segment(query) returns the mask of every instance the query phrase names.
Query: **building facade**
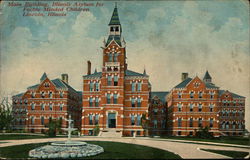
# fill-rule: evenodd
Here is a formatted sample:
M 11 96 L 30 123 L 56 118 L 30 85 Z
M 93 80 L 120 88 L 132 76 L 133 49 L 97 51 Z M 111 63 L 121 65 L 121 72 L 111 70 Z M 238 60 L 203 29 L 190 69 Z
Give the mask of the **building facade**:
M 126 44 L 122 36 L 122 27 L 119 19 L 117 7 L 115 7 L 109 25 L 109 35 L 107 41 L 104 41 L 102 59 L 103 57 L 102 72 L 97 72 L 91 73 L 91 62 L 88 61 L 88 68 L 87 75 L 83 75 L 82 116 L 82 134 L 87 135 L 93 135 L 93 130 L 97 124 L 100 128 L 101 132 L 109 132 L 112 128 L 124 135 L 132 135 L 136 133 L 138 135 L 143 135 L 143 129 L 141 126 L 141 117 L 148 112 L 149 98 L 150 87 L 149 80 L 149 76 L 145 73 L 139 73 L 129 70 L 126 60 Z
M 58 79 L 50 80 L 47 76 L 45 72 L 40 79 L 40 83 L 33 86 L 28 87 L 26 92 L 17 95 L 12 97 L 13 105 L 13 109 L 12 111 L 15 118 L 14 129 L 19 130 L 24 130 L 30 132 L 40 133 L 44 133 L 49 129 L 44 125 L 48 124 L 50 119 L 61 119 L 62 123 L 62 128 L 66 128 L 67 124 L 66 120 L 70 114 L 74 122 L 74 126 L 80 130 L 81 123 L 80 119 L 81 115 L 81 92 L 75 91 L 72 87 L 68 85 L 68 74 L 62 74 L 62 79 Z
M 162 136 L 167 135 L 167 113 L 168 109 L 167 107 L 166 96 L 167 96 L 169 92 L 152 92 L 150 93 L 150 97 L 149 114 L 149 135 L 152 136 Z
M 208 126 L 214 136 L 237 135 L 242 135 L 245 127 L 245 97 L 233 93 L 226 90 L 222 90 L 212 82 L 212 79 L 207 70 L 203 79 L 201 79 L 197 76 L 193 78 L 189 78 L 187 73 L 183 73 L 181 82 L 177 85 L 169 92 L 151 92 L 151 85 L 149 81 L 149 77 L 146 72 L 140 73 L 129 70 L 126 60 L 126 43 L 122 35 L 122 27 L 119 19 L 117 6 L 115 7 L 110 21 L 108 25 L 109 34 L 102 47 L 102 68 L 100 72 L 95 71 L 91 73 L 91 62 L 87 61 L 87 74 L 83 76 L 83 92 L 75 91 L 68 83 L 68 74 L 63 74 L 61 79 L 50 80 L 45 73 L 41 76 L 40 83 L 27 88 L 26 92 L 13 96 L 13 114 L 15 118 L 15 123 L 14 128 L 20 130 L 25 130 L 31 132 L 46 132 L 47 128 L 44 126 L 52 119 L 62 119 L 62 128 L 66 128 L 67 124 L 66 120 L 70 114 L 74 121 L 74 127 L 78 128 L 82 135 L 93 135 L 95 128 L 99 127 L 101 132 L 114 132 L 124 136 L 131 136 L 135 135 L 140 136 L 145 135 L 145 129 L 142 123 L 148 122 L 148 131 L 149 135 L 153 135 L 193 136 L 202 127 Z M 142 121 L 142 117 L 146 117 L 147 121 Z
M 204 77 L 202 81 L 197 75 L 195 78 L 189 78 L 187 73 L 182 73 L 182 82 L 173 88 L 168 95 L 167 99 L 168 105 L 168 134 L 176 136 L 191 136 L 195 135 L 199 128 L 207 126 L 209 127 L 214 136 L 229 135 L 242 135 L 244 128 L 244 117 L 245 109 L 244 111 L 245 98 L 236 94 L 226 91 L 221 90 L 216 86 L 212 83 L 212 79 L 207 70 Z

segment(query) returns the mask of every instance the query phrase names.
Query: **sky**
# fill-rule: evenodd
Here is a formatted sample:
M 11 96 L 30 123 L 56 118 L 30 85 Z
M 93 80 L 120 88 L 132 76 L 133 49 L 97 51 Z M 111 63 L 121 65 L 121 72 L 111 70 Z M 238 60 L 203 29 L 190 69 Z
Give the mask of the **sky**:
M 230 91 L 246 97 L 246 126 L 250 130 L 250 100 L 250 89 L 249 18 L 249 5 L 247 1 L 221 0 L 173 1 L 118 1 L 117 5 L 124 38 L 126 42 L 128 69 L 142 73 L 145 68 L 149 76 L 153 91 L 168 91 L 181 82 L 181 72 L 188 72 L 190 77 L 198 76 L 202 79 L 207 69 L 213 78 L 213 82 L 222 89 Z M 82 90 L 82 76 L 87 73 L 87 60 L 92 61 L 92 73 L 96 69 L 100 72 L 102 63 L 102 51 L 103 41 L 108 35 L 108 24 L 114 8 L 114 1 L 99 1 L 105 5 L 101 7 L 90 7 L 90 12 L 68 12 L 66 17 L 23 17 L 23 7 L 8 7 L 7 2 L 1 2 L 0 29 L 0 96 L 14 95 L 26 91 L 27 87 L 38 83 L 41 76 L 45 71 L 50 79 L 60 78 L 62 73 L 68 73 L 70 85 L 77 90 Z

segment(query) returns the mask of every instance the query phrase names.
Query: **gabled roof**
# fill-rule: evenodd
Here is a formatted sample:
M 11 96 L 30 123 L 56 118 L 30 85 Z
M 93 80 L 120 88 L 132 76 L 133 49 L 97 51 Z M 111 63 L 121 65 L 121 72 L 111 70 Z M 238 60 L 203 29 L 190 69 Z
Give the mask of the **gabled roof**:
M 240 96 L 240 95 L 227 91 L 232 95 L 233 98 L 246 98 L 244 96 Z M 219 90 L 219 96 L 220 96 L 226 92 L 228 92 L 224 90 Z
M 94 72 L 94 73 L 89 75 L 85 75 L 83 76 L 84 78 L 97 77 L 101 77 L 102 76 L 102 72 Z
M 114 40 L 120 47 L 121 45 L 121 36 L 119 35 L 109 35 L 108 39 L 106 43 L 106 46 L 109 45 L 112 40 Z
M 120 20 L 119 19 L 117 7 L 115 7 L 110 21 L 109 24 L 110 25 L 120 25 Z
M 125 75 L 126 76 L 138 76 L 149 77 L 147 75 L 136 72 L 130 70 L 126 70 Z
M 161 91 L 157 92 L 151 92 L 151 99 L 152 99 L 156 96 L 163 102 L 165 103 L 166 101 L 166 96 L 167 96 L 169 92 Z
M 206 71 L 205 75 L 203 79 L 203 80 L 208 79 L 212 79 L 212 78 L 209 73 L 210 72 Z
M 176 86 L 173 88 L 182 88 L 186 87 L 186 86 L 192 79 L 193 78 L 188 78 L 186 79 L 180 83 Z
M 60 79 L 58 78 L 50 81 L 55 85 L 56 88 L 66 89 L 70 89 L 76 92 L 75 89 L 74 89 L 69 85 Z M 37 89 L 40 85 L 41 84 L 38 84 L 28 87 L 28 89 Z
M 47 77 L 47 75 L 44 71 L 44 73 L 40 79 L 40 82 L 44 81 Z

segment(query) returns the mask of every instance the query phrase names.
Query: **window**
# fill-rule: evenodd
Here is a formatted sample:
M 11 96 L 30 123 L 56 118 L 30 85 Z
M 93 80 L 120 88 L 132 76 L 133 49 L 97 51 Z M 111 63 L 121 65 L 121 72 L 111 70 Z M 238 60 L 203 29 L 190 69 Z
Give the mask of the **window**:
M 240 123 L 239 122 L 238 129 L 242 129 L 242 124 Z
M 137 115 L 137 126 L 140 126 L 141 124 L 141 116 L 139 115 Z
M 91 96 L 89 99 L 89 106 L 92 107 L 93 105 L 93 98 Z
M 108 61 L 111 62 L 113 61 L 113 58 L 112 53 L 109 53 L 108 57 Z
M 221 126 L 223 130 L 224 128 L 225 130 L 225 122 L 223 121 Z
M 44 102 L 41 106 L 41 110 L 45 110 L 45 105 Z
M 229 129 L 229 122 L 226 122 L 226 129 Z
M 114 69 L 114 71 L 118 71 L 118 67 L 115 66 Z
M 211 113 L 212 111 L 213 113 L 213 107 L 214 109 L 213 104 L 210 104 L 209 108 Z
M 93 130 L 89 130 L 88 135 L 91 136 L 93 135 Z
M 182 109 L 182 105 L 180 104 L 178 104 L 178 111 L 180 112 Z
M 45 92 L 41 92 L 41 97 L 44 98 L 45 98 Z
M 107 104 L 110 104 L 111 102 L 111 94 L 109 92 L 107 95 Z
M 114 62 L 117 62 L 118 60 L 118 54 L 116 53 L 114 53 Z
M 112 78 L 109 74 L 108 79 L 108 86 L 111 86 L 112 84 Z
M 154 127 L 155 128 L 157 128 L 157 120 L 155 120 L 153 121 Z
M 115 31 L 118 32 L 119 31 L 119 27 L 115 27 Z
M 107 71 L 112 71 L 112 68 L 111 67 L 107 67 Z
M 190 106 L 190 112 L 193 112 L 193 104 L 190 104 L 189 108 Z
M 132 97 L 131 102 L 132 107 L 135 107 L 135 98 L 133 98 Z
M 64 110 L 63 109 L 63 104 L 60 104 L 60 111 Z
M 159 109 L 155 108 L 154 108 L 153 112 L 154 110 L 154 115 L 157 115 L 158 110 Z
M 53 109 L 53 107 L 51 103 L 49 105 L 50 110 L 52 111 Z
M 137 101 L 137 107 L 141 107 L 141 98 L 138 98 Z
M 31 124 L 34 124 L 35 122 L 35 121 L 34 117 L 31 117 Z
M 161 126 L 162 124 L 161 128 L 166 128 L 166 120 L 165 119 L 161 121 Z
M 210 123 L 210 128 L 214 127 L 213 126 L 213 118 L 210 118 L 210 122 L 209 125 Z
M 198 121 L 198 127 L 202 127 L 202 118 L 199 118 Z
M 93 115 L 91 113 L 89 116 L 89 125 L 93 125 Z
M 92 82 L 90 82 L 90 91 L 93 91 L 94 89 L 94 83 Z
M 178 92 L 178 98 L 181 98 L 182 94 L 181 92 Z
M 44 125 L 44 117 L 41 117 L 41 125 Z
M 139 131 L 137 131 L 136 135 L 140 136 L 141 134 L 141 132 Z
M 49 92 L 49 98 L 52 98 L 53 94 L 52 92 Z
M 178 118 L 178 127 L 181 127 L 182 125 L 182 119 L 180 118 Z
M 193 132 L 191 130 L 189 133 L 190 136 L 193 136 Z
M 63 98 L 63 92 L 60 92 L 60 98 Z
M 31 110 L 35 110 L 35 105 L 36 104 L 32 103 L 31 108 Z
M 111 26 L 110 31 L 114 31 L 114 27 L 112 27 Z
M 99 115 L 95 115 L 95 125 L 99 124 Z
M 199 94 L 199 98 L 202 98 L 202 92 L 200 90 Z
M 142 87 L 142 83 L 140 82 L 138 82 L 137 89 L 139 91 L 141 91 Z
M 131 125 L 135 125 L 135 119 L 134 115 L 131 115 Z
M 194 92 L 192 90 L 190 93 L 190 98 L 194 98 Z
M 99 91 L 99 82 L 97 82 L 96 81 L 95 86 L 96 91 Z
M 134 82 L 132 82 L 132 92 L 135 92 L 136 90 L 136 83 Z
M 35 98 L 35 92 L 32 92 L 31 97 L 34 98 Z
M 198 111 L 201 112 L 202 110 L 202 104 L 199 104 L 198 107 Z
M 213 99 L 214 97 L 214 93 L 212 92 L 210 92 L 210 99 Z
M 181 131 L 178 131 L 178 135 L 181 135 Z
M 236 129 L 236 122 L 233 122 L 232 129 Z
M 118 86 L 118 76 L 116 74 L 114 77 L 114 86 Z
M 193 127 L 193 118 L 190 118 L 189 125 L 189 127 Z
M 99 98 L 95 98 L 95 106 L 98 107 L 99 107 Z
M 114 94 L 113 101 L 114 104 L 117 104 L 118 95 L 116 94 Z

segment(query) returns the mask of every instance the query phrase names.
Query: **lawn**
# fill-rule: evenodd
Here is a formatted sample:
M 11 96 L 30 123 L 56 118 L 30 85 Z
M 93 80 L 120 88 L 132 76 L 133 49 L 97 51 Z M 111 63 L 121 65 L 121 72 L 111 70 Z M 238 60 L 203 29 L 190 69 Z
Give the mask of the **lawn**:
M 60 136 L 54 137 L 50 137 L 46 135 L 42 136 L 44 135 L 36 135 L 20 134 L 1 134 L 0 136 L 0 140 L 14 140 L 27 139 L 31 139 L 46 138 L 55 138 L 59 137 L 57 138 L 62 138 L 62 136 Z M 63 136 L 63 137 L 67 137 L 65 136 Z
M 212 139 L 204 139 L 193 137 L 163 137 L 161 138 L 170 139 L 184 140 L 197 141 L 207 142 L 224 143 L 231 144 L 246 145 L 250 145 L 250 139 L 246 137 L 234 137 L 230 136 L 232 137 L 215 137 Z
M 85 157 L 84 159 L 180 159 L 182 158 L 178 155 L 174 154 L 174 153 L 159 149 L 149 147 L 145 146 L 130 144 L 116 142 L 96 141 L 88 141 L 88 143 L 95 144 L 103 147 L 105 152 L 98 155 L 89 157 Z M 0 157 L 9 158 L 28 158 L 28 154 L 29 150 L 34 149 L 34 148 L 48 144 L 49 143 L 38 143 L 36 144 L 29 144 L 21 145 L 6 147 L 2 147 L 0 151 Z M 15 151 L 15 154 L 13 154 L 13 151 Z
M 219 154 L 223 155 L 236 159 L 242 159 L 248 155 L 250 153 L 246 152 L 236 151 L 223 150 L 219 150 L 205 149 L 200 149 L 202 150 L 210 152 Z

